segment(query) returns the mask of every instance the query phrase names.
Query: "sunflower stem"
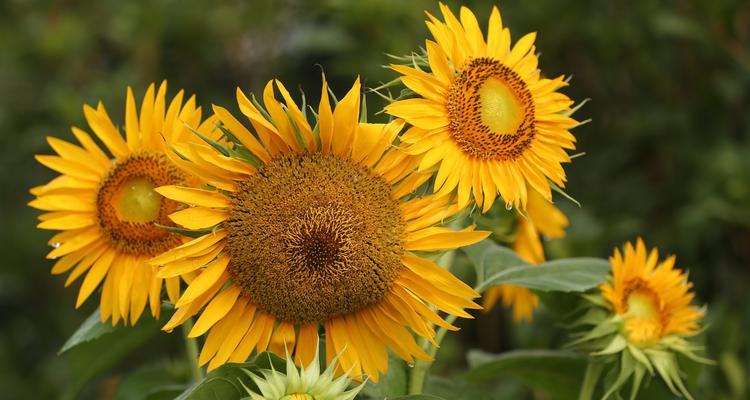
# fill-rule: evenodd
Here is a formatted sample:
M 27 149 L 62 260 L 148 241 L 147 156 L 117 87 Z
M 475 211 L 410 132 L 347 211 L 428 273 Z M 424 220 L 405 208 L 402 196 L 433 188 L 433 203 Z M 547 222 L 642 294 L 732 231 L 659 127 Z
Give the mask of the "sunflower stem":
M 603 368 L 603 364 L 589 361 L 586 369 L 583 382 L 581 386 L 581 390 L 579 394 L 578 400 L 592 400 L 597 384 L 602 372 Z
M 191 317 L 183 323 L 182 330 L 186 353 L 187 361 L 191 368 L 191 373 L 193 381 L 201 381 L 204 377 L 203 370 L 198 364 L 198 349 L 197 340 L 188 336 L 193 327 L 193 321 Z

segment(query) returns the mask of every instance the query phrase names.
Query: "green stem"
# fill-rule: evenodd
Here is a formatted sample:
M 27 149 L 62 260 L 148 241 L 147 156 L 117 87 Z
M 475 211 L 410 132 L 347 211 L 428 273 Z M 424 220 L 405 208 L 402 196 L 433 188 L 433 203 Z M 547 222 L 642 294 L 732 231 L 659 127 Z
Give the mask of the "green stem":
M 592 400 L 597 384 L 603 369 L 603 364 L 589 361 L 585 373 L 584 378 L 579 395 L 578 400 Z
M 196 339 L 188 337 L 189 332 L 193 329 L 193 321 L 191 317 L 183 323 L 182 328 L 187 360 L 191 368 L 191 374 L 194 381 L 198 381 L 202 380 L 204 376 L 202 368 L 198 364 L 198 345 Z
M 411 371 L 408 389 L 408 394 L 421 394 L 423 391 L 427 375 L 433 363 L 439 346 L 447 333 L 447 329 L 440 327 L 437 331 L 435 338 L 435 341 L 438 346 L 430 346 L 427 350 L 431 360 L 417 360 Z M 455 321 L 457 317 L 451 315 L 446 318 L 446 323 L 451 324 Z M 423 341 L 429 345 L 427 341 L 423 339 L 419 341 Z

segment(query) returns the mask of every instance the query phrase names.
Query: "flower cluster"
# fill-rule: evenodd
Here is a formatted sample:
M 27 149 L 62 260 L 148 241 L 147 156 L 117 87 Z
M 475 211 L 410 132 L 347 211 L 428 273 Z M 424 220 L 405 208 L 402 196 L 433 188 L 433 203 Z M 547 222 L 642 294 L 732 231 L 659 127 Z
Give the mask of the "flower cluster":
M 480 242 L 491 234 L 467 221 L 494 208 L 514 220 L 511 246 L 521 259 L 534 266 L 546 262 L 542 238 L 563 238 L 569 219 L 552 203 L 552 191 L 562 192 L 567 178 L 562 164 L 570 163 L 576 140 L 570 130 L 582 124 L 571 116 L 578 107 L 559 90 L 568 85 L 566 77 L 547 78 L 540 70 L 534 32 L 513 42 L 495 6 L 484 34 L 474 14 L 463 6 L 458 16 L 441 3 L 442 18 L 429 14 L 426 23 L 433 37 L 425 42 L 424 51 L 390 66 L 407 90 L 406 98 L 393 99 L 384 109 L 391 119 L 378 123 L 367 122 L 359 77 L 339 100 L 334 97 L 323 76 L 318 105 L 299 104 L 279 80 L 269 80 L 259 100 L 237 88 L 235 112 L 216 104 L 206 119 L 195 99 L 180 91 L 169 101 L 166 82 L 148 87 L 139 108 L 129 87 L 126 96 L 124 129 L 117 128 L 102 104 L 82 109 L 92 133 L 73 127 L 77 144 L 49 137 L 55 155 L 37 155 L 37 161 L 61 174 L 45 185 L 33 188 L 31 206 L 43 211 L 38 228 L 59 231 L 50 239 L 53 274 L 69 273 L 66 286 L 83 277 L 76 308 L 97 291 L 102 322 L 136 324 L 147 306 L 157 320 L 164 299 L 175 309 L 162 329 L 167 332 L 186 324 L 189 338 L 204 337 L 197 362 L 209 370 L 267 351 L 287 358 L 286 374 L 273 370 L 249 374 L 257 390 L 249 390 L 250 398 L 354 398 L 361 387 L 346 391 L 348 375 L 376 381 L 388 371 L 389 353 L 410 364 L 431 360 L 445 330 L 458 330 L 452 323 L 457 317 L 470 318 L 480 293 L 435 261 L 438 255 Z M 642 240 L 611 257 L 611 276 L 598 293 L 586 293 L 587 311 L 575 326 L 588 328 L 573 343 L 596 357 L 611 359 L 617 374 L 606 396 L 619 390 L 632 376 L 636 390 L 646 371 L 661 376 L 673 391 L 689 396 L 677 369 L 675 353 L 698 359 L 698 347 L 686 340 L 697 332 L 701 311 L 695 307 L 686 274 L 674 268 L 674 257 L 657 264 L 657 251 L 647 254 Z M 512 308 L 515 320 L 530 319 L 540 300 L 528 287 L 502 284 L 485 293 L 484 306 L 489 309 L 499 301 Z M 327 369 L 320 374 L 318 349 L 324 347 Z

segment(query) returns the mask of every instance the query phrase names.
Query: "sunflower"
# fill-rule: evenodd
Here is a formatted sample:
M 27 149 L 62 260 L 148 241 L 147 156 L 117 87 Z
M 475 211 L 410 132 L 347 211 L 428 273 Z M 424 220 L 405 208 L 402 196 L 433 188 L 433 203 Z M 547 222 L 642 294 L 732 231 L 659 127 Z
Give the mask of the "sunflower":
M 624 332 L 631 343 L 642 346 L 652 345 L 668 335 L 690 336 L 696 332 L 699 326 L 697 322 L 704 314 L 695 306 L 690 304 L 695 295 L 690 291 L 692 284 L 687 281 L 687 274 L 675 268 L 675 256 L 671 256 L 664 261 L 658 262 L 658 251 L 655 247 L 649 254 L 642 239 L 638 239 L 635 247 L 629 242 L 624 248 L 624 254 L 617 249 L 610 259 L 612 270 L 611 280 L 600 287 L 603 296 L 609 303 L 616 314 L 624 318 Z
M 414 172 L 418 160 L 390 146 L 404 124 L 398 120 L 385 124 L 360 123 L 360 84 L 358 80 L 332 111 L 324 79 L 315 127 L 278 80 L 267 83 L 263 95 L 264 108 L 237 89 L 238 106 L 253 127 L 253 133 L 221 106 L 213 108 L 233 146 L 186 144 L 174 146 L 178 154 L 170 156 L 191 171 L 208 179 L 213 188 L 196 189 L 170 185 L 156 189 L 165 197 L 193 206 L 172 215 L 174 221 L 201 234 L 196 239 L 154 258 L 150 263 L 161 266 L 161 276 L 196 275 L 176 304 L 177 311 L 163 329 L 170 330 L 199 313 L 190 337 L 208 334 L 198 361 L 212 369 L 229 361 L 243 361 L 254 351 L 270 350 L 283 356 L 287 347 L 304 366 L 314 355 L 319 325 L 324 327 L 328 355 L 340 353 L 341 371 L 368 375 L 374 382 L 387 368 L 387 348 L 408 362 L 429 357 L 413 339 L 411 332 L 434 342 L 434 324 L 453 330 L 430 306 L 456 316 L 471 317 L 463 309 L 480 307 L 471 300 L 479 294 L 432 261 L 420 256 L 423 252 L 450 249 L 480 241 L 490 233 L 474 231 L 472 226 L 460 232 L 434 225 L 460 211 L 445 198 L 410 196 L 430 175 Z M 283 95 L 284 105 L 277 100 L 275 87 Z
M 699 355 L 705 349 L 691 339 L 699 332 L 699 321 L 705 313 L 691 303 L 694 297 L 686 273 L 675 268 L 675 257 L 671 256 L 660 262 L 657 249 L 648 251 L 643 241 L 638 239 L 635 246 L 627 242 L 622 253 L 618 248 L 610 259 L 612 270 L 608 282 L 601 285 L 599 293 L 583 296 L 588 300 L 583 313 L 571 326 L 582 330 L 572 336 L 576 339 L 569 345 L 588 351 L 606 371 L 602 376 L 617 375 L 617 379 L 609 384 L 604 398 L 621 391 L 628 381 L 632 381 L 630 398 L 634 399 L 646 373 L 661 377 L 673 393 L 692 399 L 683 381 L 683 374 L 679 366 L 678 354 L 700 363 L 710 364 L 714 362 Z
M 132 90 L 128 87 L 125 115 L 125 139 L 114 124 L 101 103 L 95 108 L 85 105 L 83 111 L 88 124 L 110 154 L 105 153 L 89 134 L 81 129 L 73 127 L 72 131 L 80 145 L 49 137 L 48 142 L 57 155 L 37 155 L 36 159 L 42 164 L 61 174 L 46 185 L 33 188 L 31 192 L 36 198 L 28 205 L 46 212 L 40 216 L 39 228 L 60 231 L 48 241 L 54 248 L 46 257 L 57 260 L 52 269 L 52 275 L 70 271 L 65 287 L 85 274 L 76 303 L 77 308 L 102 284 L 100 311 L 102 323 L 111 317 L 113 325 L 119 321 L 136 323 L 148 302 L 153 316 L 159 316 L 161 290 L 163 280 L 170 298 L 175 300 L 179 297 L 180 285 L 179 278 L 162 279 L 156 275 L 154 268 L 145 262 L 152 257 L 182 243 L 181 236 L 155 225 L 173 225 L 167 216 L 181 207 L 179 203 L 164 198 L 154 191 L 155 187 L 172 184 L 189 185 L 194 180 L 168 160 L 164 154 L 165 148 L 163 137 L 173 142 L 193 135 L 186 126 L 198 127 L 201 121 L 201 111 L 192 96 L 183 104 L 184 92 L 180 91 L 168 105 L 166 99 L 167 83 L 163 82 L 157 91 L 152 83 L 146 93 L 138 114 Z M 205 131 L 211 126 L 208 119 L 198 130 Z
M 544 235 L 549 238 L 558 238 L 566 236 L 564 229 L 568 224 L 568 220 L 562 212 L 533 189 L 528 189 L 527 215 L 519 215 L 516 238 L 513 244 L 514 251 L 525 261 L 533 265 L 539 264 L 545 261 L 544 252 L 540 235 Z M 512 307 L 514 320 L 531 320 L 533 312 L 538 305 L 539 299 L 532 291 L 525 287 L 510 285 L 500 285 L 488 290 L 484 296 L 483 307 L 487 310 L 491 310 L 501 299 L 505 307 Z
M 525 208 L 528 194 L 527 184 L 549 201 L 551 197 L 550 181 L 562 188 L 567 178 L 561 164 L 571 160 L 566 151 L 574 149 L 575 139 L 569 131 L 579 123 L 569 116 L 573 102 L 556 90 L 568 84 L 562 76 L 552 79 L 541 78 L 538 67 L 538 58 L 534 51 L 535 33 L 526 34 L 512 48 L 509 30 L 503 27 L 499 10 L 495 6 L 491 13 L 486 41 L 475 17 L 469 9 L 461 7 L 459 21 L 445 4 L 440 4 L 445 23 L 430 14 L 426 23 L 436 41 L 426 40 L 426 64 L 431 72 L 402 65 L 391 65 L 392 69 L 403 75 L 400 81 L 420 97 L 396 101 L 386 107 L 387 113 L 404 119 L 412 126 L 402 138 L 410 154 L 422 154 L 419 171 L 438 168 L 433 190 L 440 195 L 457 191 L 459 207 L 467 206 L 472 196 L 485 213 L 491 207 L 498 193 L 509 207 Z

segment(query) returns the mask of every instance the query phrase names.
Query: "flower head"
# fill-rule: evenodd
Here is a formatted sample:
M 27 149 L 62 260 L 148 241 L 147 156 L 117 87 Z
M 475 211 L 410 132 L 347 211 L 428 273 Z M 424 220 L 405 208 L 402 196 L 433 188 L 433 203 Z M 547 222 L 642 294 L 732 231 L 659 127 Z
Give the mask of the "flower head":
M 138 114 L 132 90 L 128 87 L 125 111 L 125 137 L 111 120 L 101 102 L 96 108 L 86 105 L 83 109 L 87 121 L 95 135 L 106 146 L 104 151 L 85 130 L 73 127 L 72 132 L 80 144 L 74 144 L 52 137 L 47 140 L 57 155 L 39 155 L 35 158 L 42 164 L 62 174 L 47 184 L 30 190 L 37 197 L 28 205 L 46 212 L 40 216 L 39 228 L 62 231 L 48 241 L 54 248 L 46 257 L 57 260 L 52 269 L 53 274 L 70 273 L 66 286 L 85 275 L 76 304 L 80 306 L 98 287 L 102 287 L 100 309 L 102 322 L 111 318 L 113 325 L 121 319 L 126 322 L 136 323 L 148 302 L 155 318 L 159 316 L 161 292 L 164 281 L 170 298 L 176 300 L 180 290 L 179 278 L 161 279 L 146 260 L 183 242 L 180 235 L 161 228 L 156 224 L 175 226 L 167 216 L 182 207 L 178 202 L 164 198 L 153 189 L 159 186 L 176 184 L 190 186 L 199 182 L 174 165 L 164 153 L 166 149 L 164 141 L 199 140 L 188 126 L 208 134 L 212 123 L 210 119 L 201 124 L 201 108 L 196 106 L 195 98 L 191 97 L 185 102 L 182 90 L 168 104 L 166 97 L 167 84 L 163 82 L 156 91 L 154 84 L 148 87 Z
M 255 350 L 284 354 L 286 344 L 303 365 L 310 361 L 316 347 L 318 326 L 325 326 L 328 355 L 340 353 L 341 370 L 364 375 L 375 381 L 387 369 L 387 348 L 408 362 L 429 358 L 410 332 L 434 341 L 433 324 L 456 330 L 427 305 L 454 315 L 469 317 L 464 308 L 480 308 L 471 299 L 478 296 L 472 289 L 420 253 L 449 249 L 483 240 L 488 234 L 469 228 L 459 232 L 435 225 L 460 210 L 445 197 L 412 197 L 412 193 L 430 177 L 413 171 L 418 161 L 390 145 L 404 124 L 399 119 L 387 124 L 360 123 L 360 88 L 359 79 L 333 109 L 329 103 L 327 83 L 323 82 L 316 124 L 311 125 L 305 112 L 300 109 L 280 82 L 268 82 L 263 95 L 264 108 L 238 91 L 239 108 L 253 126 L 254 134 L 225 109 L 214 107 L 226 136 L 234 142 L 230 147 L 204 144 L 175 144 L 174 161 L 208 181 L 210 186 L 201 189 L 167 186 L 156 189 L 166 197 L 193 206 L 170 216 L 176 223 L 196 231 L 194 240 L 154 258 L 152 264 L 161 266 L 160 277 L 184 276 L 191 283 L 176 305 L 177 312 L 164 328 L 170 330 L 195 314 L 200 315 L 189 336 L 208 335 L 198 361 L 212 369 L 228 361 L 243 361 Z M 280 91 L 285 103 L 277 101 L 275 91 Z
M 573 101 L 556 90 L 568 84 L 562 76 L 552 79 L 542 78 L 534 48 L 535 32 L 524 36 L 512 48 L 509 29 L 503 26 L 499 10 L 493 7 L 486 36 L 482 32 L 474 15 L 469 9 L 461 7 L 459 20 L 445 4 L 440 4 L 443 21 L 428 13 L 427 25 L 435 41 L 426 40 L 426 64 L 430 72 L 402 65 L 392 65 L 393 69 L 402 74 L 401 81 L 419 97 L 394 102 L 386 107 L 387 113 L 405 119 L 412 127 L 402 138 L 408 153 L 423 155 L 418 168 L 423 171 L 438 166 L 434 189 L 439 195 L 457 191 L 459 207 L 467 206 L 472 196 L 485 212 L 491 207 L 498 193 L 508 205 L 525 208 L 528 196 L 527 185 L 537 191 L 547 200 L 551 200 L 550 181 L 562 188 L 566 179 L 561 164 L 571 160 L 565 151 L 574 149 L 575 138 L 568 131 L 579 123 L 570 117 Z
M 680 394 L 692 399 L 684 384 L 676 357 L 678 353 L 698 362 L 707 363 L 712 362 L 699 356 L 702 347 L 688 340 L 698 332 L 700 319 L 705 315 L 698 307 L 690 304 L 694 297 L 686 273 L 675 268 L 675 256 L 659 261 L 657 248 L 648 252 L 643 241 L 638 239 L 635 246 L 628 242 L 621 253 L 618 248 L 610 259 L 612 271 L 609 281 L 600 286 L 600 294 L 586 296 L 589 302 L 588 311 L 572 325 L 586 328 L 571 345 L 587 349 L 594 356 L 602 359 L 610 366 L 620 371 L 617 381 L 609 388 L 606 397 L 618 391 L 631 377 L 634 383 L 631 393 L 635 394 L 646 371 L 652 376 L 658 374 L 675 394 Z
M 693 286 L 687 279 L 687 274 L 675 268 L 675 256 L 671 256 L 659 263 L 657 248 L 647 252 L 644 242 L 639 239 L 635 246 L 627 243 L 622 254 L 618 248 L 610 259 L 612 267 L 612 275 L 609 281 L 601 286 L 602 295 L 616 314 L 624 319 L 624 332 L 631 343 L 641 346 L 648 346 L 669 335 L 690 336 L 696 332 L 699 326 L 697 321 L 704 315 L 696 306 L 691 305 L 694 295 L 690 290 Z

